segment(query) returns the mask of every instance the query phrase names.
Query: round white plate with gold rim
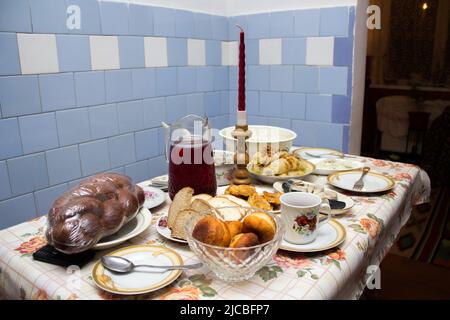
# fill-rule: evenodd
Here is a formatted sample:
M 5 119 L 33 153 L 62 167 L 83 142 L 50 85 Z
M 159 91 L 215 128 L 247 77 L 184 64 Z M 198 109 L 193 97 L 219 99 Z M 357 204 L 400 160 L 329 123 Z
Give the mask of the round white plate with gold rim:
M 308 161 L 314 164 L 315 168 L 314 173 L 320 175 L 328 175 L 336 172 L 352 170 L 363 168 L 364 164 L 362 162 L 349 159 L 331 158 L 317 158 L 315 159 L 308 159 Z
M 338 150 L 334 149 L 327 148 L 311 147 L 300 147 L 293 150 L 292 153 L 304 159 L 310 160 L 311 159 L 316 159 L 335 158 L 339 158 L 344 156 L 344 154 Z
M 167 239 L 176 242 L 185 244 L 189 243 L 186 240 L 175 238 L 171 236 L 171 231 L 167 225 L 168 215 L 166 214 L 161 216 L 160 216 L 158 220 L 157 219 L 156 228 L 157 232 L 162 236 Z
M 319 228 L 317 238 L 313 242 L 306 244 L 299 245 L 291 243 L 283 239 L 279 249 L 296 252 L 318 252 L 327 250 L 335 247 L 341 244 L 345 240 L 346 236 L 346 232 L 344 227 L 339 222 L 334 219 L 331 219 L 325 224 Z
M 337 172 L 327 177 L 328 183 L 338 188 L 350 191 L 357 193 L 377 193 L 387 191 L 391 189 L 395 186 L 395 181 L 391 178 L 385 175 L 371 171 L 367 173 L 363 179 L 364 187 L 360 190 L 355 190 L 353 187 L 356 181 L 360 178 L 362 174 L 362 170 L 353 170 L 349 171 Z
M 96 285 L 102 289 L 111 293 L 125 295 L 131 295 L 147 293 L 164 287 L 170 284 L 180 276 L 182 272 L 181 270 L 160 271 L 150 271 L 147 269 L 144 271 L 134 271 L 127 273 L 118 273 L 112 272 L 104 268 L 100 260 L 94 266 L 92 272 L 92 277 Z M 162 246 L 140 245 L 133 245 L 108 253 L 111 255 L 123 257 L 130 260 L 135 264 L 145 264 L 166 266 L 167 265 L 171 266 L 182 265 L 183 261 L 181 256 L 173 250 Z
M 97 250 L 102 250 L 114 247 L 138 235 L 143 232 L 151 225 L 151 221 L 152 215 L 150 211 L 146 208 L 142 207 L 136 216 L 122 227 L 119 231 L 114 234 L 101 239 L 92 249 Z

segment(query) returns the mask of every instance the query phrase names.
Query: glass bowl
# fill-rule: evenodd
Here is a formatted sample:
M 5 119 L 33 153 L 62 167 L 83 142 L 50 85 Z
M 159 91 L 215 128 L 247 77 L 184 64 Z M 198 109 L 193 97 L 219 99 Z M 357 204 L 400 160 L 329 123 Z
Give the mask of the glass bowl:
M 228 282 L 238 282 L 247 280 L 253 277 L 257 271 L 266 265 L 273 257 L 282 241 L 285 229 L 283 220 L 277 215 L 272 214 L 260 209 L 254 208 L 246 208 L 240 207 L 238 208 L 246 210 L 245 216 L 253 212 L 265 212 L 271 216 L 275 220 L 277 228 L 273 239 L 265 243 L 251 247 L 235 248 L 221 247 L 204 243 L 194 238 L 192 234 L 195 224 L 189 222 L 186 227 L 188 243 L 191 249 L 203 263 L 207 265 L 219 279 Z M 214 212 L 204 212 L 215 216 Z M 219 210 L 225 208 L 215 208 Z

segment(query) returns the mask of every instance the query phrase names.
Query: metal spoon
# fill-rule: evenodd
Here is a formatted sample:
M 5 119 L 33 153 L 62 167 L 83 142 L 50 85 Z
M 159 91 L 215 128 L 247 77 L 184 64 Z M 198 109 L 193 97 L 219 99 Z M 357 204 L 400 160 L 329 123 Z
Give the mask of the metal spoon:
M 122 273 L 127 273 L 131 271 L 136 268 L 143 267 L 155 269 L 174 270 L 182 270 L 201 268 L 204 264 L 200 263 L 188 265 L 177 265 L 169 266 L 147 265 L 136 265 L 128 259 L 122 257 L 116 256 L 103 256 L 101 259 L 102 265 L 106 268 L 112 271 Z

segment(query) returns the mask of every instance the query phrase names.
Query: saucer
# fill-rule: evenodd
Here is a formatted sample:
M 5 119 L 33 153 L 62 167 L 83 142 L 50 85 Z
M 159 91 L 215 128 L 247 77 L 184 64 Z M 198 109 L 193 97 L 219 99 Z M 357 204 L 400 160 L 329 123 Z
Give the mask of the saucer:
M 324 225 L 319 228 L 317 238 L 313 242 L 306 244 L 299 245 L 291 243 L 283 239 L 279 249 L 296 252 L 318 252 L 327 250 L 335 247 L 341 244 L 345 240 L 346 236 L 346 231 L 342 224 L 335 220 L 336 219 L 331 219 Z
M 161 190 L 157 188 L 149 186 L 143 186 L 142 188 L 144 192 L 145 198 L 144 207 L 151 209 L 156 207 L 162 204 L 166 199 L 166 194 Z
M 167 223 L 168 215 L 164 215 L 160 216 L 156 223 L 156 229 L 159 234 L 163 237 L 169 240 L 180 243 L 186 244 L 188 243 L 186 240 L 175 238 L 171 236 L 171 230 L 166 226 L 162 226 L 159 224 L 164 224 L 164 220 L 166 224 Z

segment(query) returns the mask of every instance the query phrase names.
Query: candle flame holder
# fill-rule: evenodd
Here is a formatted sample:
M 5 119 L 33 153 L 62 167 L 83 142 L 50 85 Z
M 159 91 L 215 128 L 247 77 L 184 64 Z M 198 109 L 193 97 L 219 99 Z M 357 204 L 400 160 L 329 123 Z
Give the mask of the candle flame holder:
M 248 125 L 243 125 L 237 124 L 231 134 L 237 140 L 235 153 L 234 158 L 235 168 L 233 172 L 233 176 L 232 183 L 236 185 L 250 184 L 251 181 L 247 166 L 249 162 L 249 156 L 247 151 L 247 147 L 246 140 L 251 137 L 251 132 L 248 128 Z

